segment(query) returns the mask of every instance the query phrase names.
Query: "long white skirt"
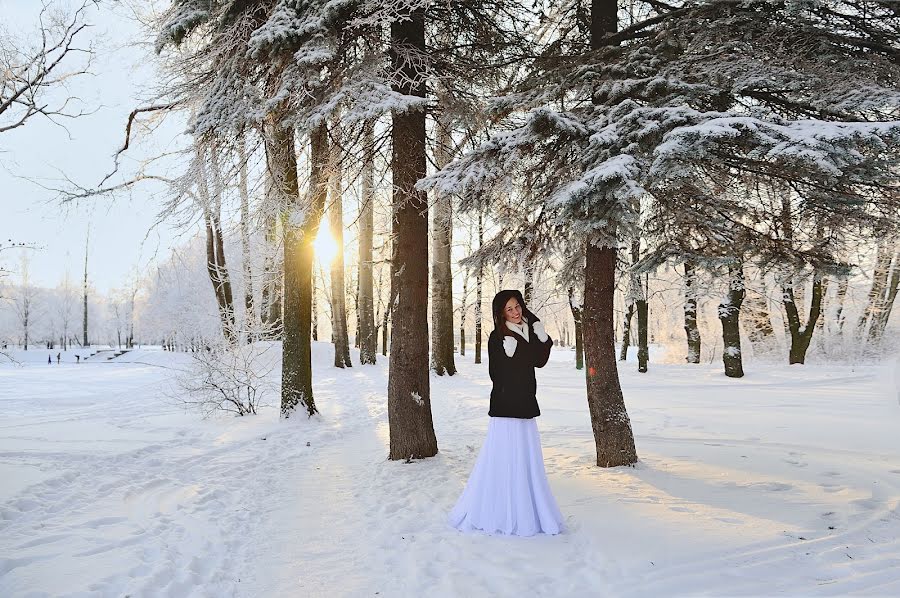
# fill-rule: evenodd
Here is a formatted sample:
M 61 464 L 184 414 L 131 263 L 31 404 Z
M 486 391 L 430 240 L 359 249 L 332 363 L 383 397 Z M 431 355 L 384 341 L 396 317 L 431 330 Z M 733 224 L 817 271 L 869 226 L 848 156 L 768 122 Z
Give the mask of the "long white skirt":
M 486 438 L 464 490 L 448 517 L 450 525 L 462 531 L 481 530 L 490 533 L 529 536 L 540 533 L 559 534 L 563 527 L 563 519 L 549 486 L 544 466 L 539 433 L 535 419 L 490 417 Z

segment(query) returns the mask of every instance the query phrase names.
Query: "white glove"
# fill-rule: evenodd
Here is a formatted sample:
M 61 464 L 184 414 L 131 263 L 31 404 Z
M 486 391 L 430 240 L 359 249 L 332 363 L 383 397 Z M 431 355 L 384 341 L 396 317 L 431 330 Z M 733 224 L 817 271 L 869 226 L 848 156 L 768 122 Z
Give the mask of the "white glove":
M 508 357 L 512 357 L 514 355 L 517 345 L 517 341 L 514 337 L 510 336 L 504 336 L 503 344 L 504 350 Z
M 533 324 L 533 329 L 536 335 L 541 342 L 546 342 L 549 337 L 544 328 L 543 321 L 538 321 Z

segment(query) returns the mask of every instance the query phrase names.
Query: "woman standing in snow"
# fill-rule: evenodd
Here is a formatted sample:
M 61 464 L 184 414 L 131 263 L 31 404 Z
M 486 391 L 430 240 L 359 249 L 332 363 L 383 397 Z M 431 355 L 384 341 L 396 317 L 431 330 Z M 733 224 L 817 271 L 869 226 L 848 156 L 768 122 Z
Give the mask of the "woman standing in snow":
M 536 394 L 535 367 L 543 367 L 548 360 L 552 344 L 540 320 L 526 308 L 522 295 L 518 290 L 501 290 L 492 301 L 494 328 L 488 340 L 489 371 L 493 384 L 490 400 L 488 432 L 465 489 L 449 516 L 450 525 L 464 531 L 478 529 L 491 533 L 530 536 L 538 533 L 557 534 L 562 530 L 562 517 L 547 481 L 535 417 L 540 415 Z

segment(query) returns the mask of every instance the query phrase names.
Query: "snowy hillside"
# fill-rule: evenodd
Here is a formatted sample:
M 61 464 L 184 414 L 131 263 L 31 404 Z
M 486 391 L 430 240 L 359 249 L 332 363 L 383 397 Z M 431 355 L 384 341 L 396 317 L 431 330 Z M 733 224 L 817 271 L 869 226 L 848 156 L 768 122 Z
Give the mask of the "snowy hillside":
M 409 463 L 387 461 L 386 363 L 343 371 L 331 368 L 331 345 L 314 345 L 318 418 L 280 422 L 273 406 L 257 417 L 201 419 L 174 400 L 173 373 L 187 364 L 185 355 L 144 349 L 105 363 L 0 366 L 0 596 L 524 596 L 775 595 L 899 594 L 900 588 L 900 409 L 894 367 L 754 367 L 740 382 L 724 378 L 719 365 L 658 365 L 642 376 L 629 363 L 621 372 L 641 460 L 636 468 L 604 470 L 592 466 L 593 442 L 580 373 L 570 365 L 572 353 L 560 349 L 539 374 L 540 427 L 547 472 L 569 529 L 559 536 L 523 538 L 463 534 L 445 525 L 445 516 L 461 491 L 487 428 L 487 368 L 462 357 L 460 376 L 432 379 L 432 399 L 440 451 L 436 458 Z

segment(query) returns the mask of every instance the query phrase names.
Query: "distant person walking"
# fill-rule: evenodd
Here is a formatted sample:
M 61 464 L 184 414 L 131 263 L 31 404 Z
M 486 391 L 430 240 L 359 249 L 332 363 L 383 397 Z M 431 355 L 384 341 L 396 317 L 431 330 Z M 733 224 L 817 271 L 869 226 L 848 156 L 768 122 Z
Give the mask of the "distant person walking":
M 57 364 L 60 364 L 61 357 L 61 353 L 59 352 L 58 351 L 57 358 Z

